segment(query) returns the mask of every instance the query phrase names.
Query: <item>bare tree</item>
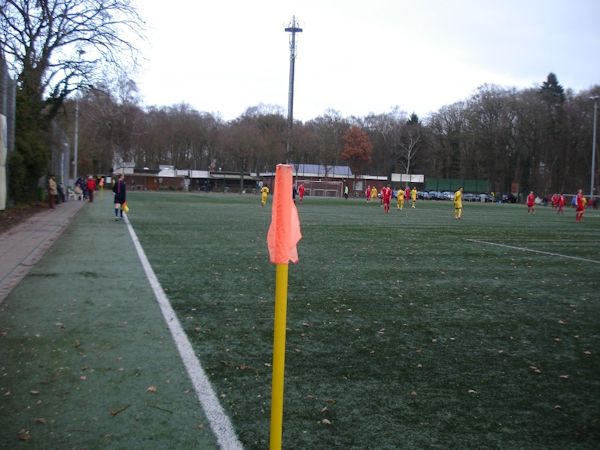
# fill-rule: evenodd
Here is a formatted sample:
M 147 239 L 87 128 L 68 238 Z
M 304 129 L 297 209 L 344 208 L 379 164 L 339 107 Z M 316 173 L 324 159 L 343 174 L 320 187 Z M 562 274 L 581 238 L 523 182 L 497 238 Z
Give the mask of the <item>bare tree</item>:
M 356 119 L 356 122 L 361 124 L 362 127 L 367 130 L 373 144 L 372 168 L 379 173 L 390 174 L 395 166 L 396 153 L 399 140 L 399 133 L 401 125 L 406 119 L 406 114 L 396 106 L 391 112 L 377 115 L 371 114 L 362 119 Z
M 33 194 L 38 177 L 45 169 L 49 156 L 45 136 L 52 120 L 58 113 L 68 95 L 81 86 L 93 83 L 95 72 L 104 64 L 114 68 L 123 68 L 126 62 L 132 61 L 137 53 L 134 46 L 128 41 L 128 37 L 141 36 L 143 29 L 142 21 L 129 0 L 0 0 L 0 42 L 11 70 L 17 75 L 17 109 L 16 150 L 10 162 L 12 176 L 13 193 L 18 201 Z M 17 178 L 24 173 L 32 182 Z
M 337 163 L 337 159 L 342 150 L 344 136 L 349 127 L 348 122 L 342 118 L 338 111 L 329 110 L 322 116 L 320 116 L 308 122 L 304 127 L 313 135 L 310 140 L 311 146 L 306 156 L 306 162 L 318 164 L 322 164 L 327 172 Z
M 419 148 L 419 146 L 423 138 L 423 133 L 421 124 L 417 115 L 413 112 L 407 122 L 401 129 L 401 137 L 399 142 L 399 146 L 402 150 L 401 155 L 401 160 L 404 165 L 405 173 L 409 175 L 411 168 L 411 163 L 415 157 Z

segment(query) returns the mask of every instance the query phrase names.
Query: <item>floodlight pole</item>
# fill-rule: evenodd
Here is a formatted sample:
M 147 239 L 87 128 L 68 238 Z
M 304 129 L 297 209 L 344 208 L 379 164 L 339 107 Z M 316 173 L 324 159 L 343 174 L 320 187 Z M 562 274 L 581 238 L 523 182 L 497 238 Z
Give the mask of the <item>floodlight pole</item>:
M 76 93 L 75 116 L 74 133 L 73 156 L 73 183 L 77 182 L 78 174 L 78 153 L 79 131 L 79 89 Z M 82 63 L 81 62 L 82 55 L 86 53 L 85 50 L 79 49 L 78 52 L 78 63 Z
M 589 99 L 594 101 L 593 127 L 592 157 L 591 168 L 591 178 L 590 197 L 590 201 L 593 206 L 594 184 L 595 178 L 596 142 L 596 123 L 598 100 L 600 96 L 593 96 Z
M 295 34 L 303 31 L 302 28 L 298 27 L 299 24 L 296 20 L 295 16 L 293 16 L 290 26 L 285 28 L 285 31 L 291 33 L 290 42 L 290 61 L 289 82 L 288 105 L 287 130 L 286 156 L 289 161 L 291 150 L 291 132 L 293 124 L 293 109 L 294 87 L 295 57 L 296 59 L 296 47 Z
M 79 97 L 78 92 L 76 97 L 75 112 L 74 136 L 74 140 L 73 149 L 74 149 L 73 156 L 73 176 L 74 184 L 77 180 L 78 176 L 78 149 L 79 127 Z

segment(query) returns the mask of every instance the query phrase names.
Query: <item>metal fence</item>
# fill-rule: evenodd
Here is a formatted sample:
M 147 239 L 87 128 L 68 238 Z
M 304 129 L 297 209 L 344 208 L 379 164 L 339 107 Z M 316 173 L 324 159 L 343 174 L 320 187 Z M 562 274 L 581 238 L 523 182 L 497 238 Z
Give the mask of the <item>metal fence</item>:
M 7 186 L 10 176 L 10 168 L 9 164 L 11 154 L 15 149 L 16 94 L 17 90 L 17 81 L 11 75 L 3 49 L 0 49 L 0 115 L 4 116 L 6 125 L 5 130 L 6 134 L 0 137 L 5 143 L 5 153 L 0 160 L 4 172 L 0 177 L 0 183 L 4 186 L 0 187 L 0 210 L 5 209 L 6 205 L 12 205 L 13 201 L 7 196 L 8 192 Z M 56 121 L 53 121 L 51 128 L 51 155 L 48 164 L 48 172 L 57 175 L 57 181 L 65 186 L 73 184 L 70 179 L 71 157 L 71 152 L 69 140 L 66 134 Z M 46 178 L 39 179 L 39 186 L 45 186 Z M 1 194 L 4 189 L 5 203 L 3 203 Z
M 7 127 L 7 137 L 6 144 L 8 153 L 14 150 L 15 111 L 16 103 L 16 81 L 11 78 L 6 62 L 3 51 L 0 51 L 0 113 L 6 117 Z

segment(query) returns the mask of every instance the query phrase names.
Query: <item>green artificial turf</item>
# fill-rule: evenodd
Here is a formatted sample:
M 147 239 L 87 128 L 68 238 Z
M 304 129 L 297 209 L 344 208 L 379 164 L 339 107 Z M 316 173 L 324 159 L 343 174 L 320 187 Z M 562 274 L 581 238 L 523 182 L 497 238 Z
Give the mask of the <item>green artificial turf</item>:
M 125 223 L 115 221 L 108 197 L 103 204 L 100 199 L 83 207 L 71 225 L 0 306 L 0 449 L 167 449 L 216 448 L 217 443 L 200 408 L 191 383 L 138 258 Z
M 454 220 L 451 202 L 420 201 L 415 209 L 394 209 L 386 216 L 378 204 L 355 200 L 308 198 L 299 208 L 303 237 L 298 246 L 300 262 L 290 266 L 289 279 L 283 445 L 287 449 L 498 448 L 599 448 L 600 439 L 600 213 L 588 210 L 584 224 L 575 224 L 573 209 L 560 217 L 550 208 L 539 207 L 536 215 L 528 215 L 523 205 L 465 204 L 462 221 Z M 270 220 L 270 204 L 262 209 L 258 196 L 166 193 L 130 194 L 130 219 L 154 268 L 246 449 L 267 449 L 269 437 L 275 270 L 268 260 L 266 235 Z M 552 253 L 544 254 L 485 244 L 475 240 Z

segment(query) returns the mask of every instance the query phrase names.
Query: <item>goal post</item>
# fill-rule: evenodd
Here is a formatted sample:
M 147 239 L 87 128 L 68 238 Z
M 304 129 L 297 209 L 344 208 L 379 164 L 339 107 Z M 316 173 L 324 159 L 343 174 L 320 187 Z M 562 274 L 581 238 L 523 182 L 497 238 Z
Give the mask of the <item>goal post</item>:
M 325 181 L 303 180 L 297 180 L 297 185 L 304 184 L 306 196 L 325 197 L 340 198 L 343 194 L 343 181 L 331 181 L 333 180 Z

